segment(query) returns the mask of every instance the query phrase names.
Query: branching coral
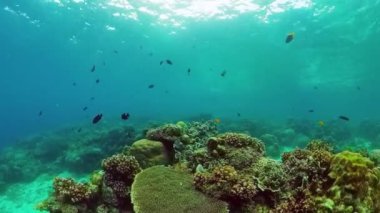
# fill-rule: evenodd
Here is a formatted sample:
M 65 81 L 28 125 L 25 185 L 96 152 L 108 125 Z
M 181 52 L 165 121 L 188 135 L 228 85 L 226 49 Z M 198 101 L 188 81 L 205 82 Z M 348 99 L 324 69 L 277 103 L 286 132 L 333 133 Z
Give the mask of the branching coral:
M 211 173 L 196 173 L 194 177 L 194 186 L 201 191 L 211 196 L 231 202 L 236 201 L 248 201 L 253 199 L 257 191 L 254 181 L 243 175 L 239 175 L 235 169 L 231 166 L 222 166 L 220 167 L 215 167 Z
M 88 186 L 84 184 L 80 183 L 76 183 L 73 179 L 69 178 L 62 178 L 56 177 L 54 180 L 53 185 L 55 193 L 56 198 L 60 200 L 65 203 L 72 203 L 74 204 L 88 201 L 92 196 L 93 196 L 94 192 L 90 190 Z
M 107 186 L 111 187 L 118 197 L 127 197 L 129 191 L 128 187 L 131 185 L 135 175 L 141 171 L 141 168 L 135 157 L 122 154 L 116 154 L 102 161 L 102 167 L 105 172 L 105 182 Z

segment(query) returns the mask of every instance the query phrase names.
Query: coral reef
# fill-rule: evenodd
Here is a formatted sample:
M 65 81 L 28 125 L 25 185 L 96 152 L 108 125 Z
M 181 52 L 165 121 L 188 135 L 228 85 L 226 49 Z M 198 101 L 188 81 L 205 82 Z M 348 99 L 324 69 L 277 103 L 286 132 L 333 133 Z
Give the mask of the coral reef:
M 103 133 L 105 138 L 99 137 L 80 144 L 84 145 L 91 141 L 110 139 L 115 142 L 109 150 L 117 150 L 102 161 L 101 166 L 102 170 L 93 172 L 88 183 L 77 183 L 72 179 L 56 178 L 53 184 L 54 192 L 47 200 L 39 205 L 39 209 L 54 212 L 140 212 L 260 212 L 270 213 L 305 212 L 380 212 L 380 204 L 377 200 L 380 195 L 380 176 L 379 165 L 380 153 L 376 150 L 360 153 L 345 151 L 335 154 L 336 149 L 324 140 L 309 140 L 309 138 L 330 138 L 335 146 L 341 147 L 343 139 L 350 143 L 365 142 L 369 147 L 373 144 L 365 139 L 344 134 L 352 128 L 345 124 L 339 126 L 339 121 L 326 122 L 327 127 L 317 126 L 314 122 L 289 121 L 287 126 L 275 127 L 269 125 L 262 127 L 257 123 L 245 121 L 237 122 L 243 126 L 240 130 L 247 132 L 254 132 L 261 135 L 260 139 L 247 134 L 227 131 L 219 134 L 217 128 L 225 128 L 230 125 L 218 124 L 214 121 L 190 122 L 179 121 L 175 124 L 156 125 L 144 133 L 144 138 L 133 143 L 121 130 Z M 65 165 L 75 164 L 96 163 L 96 159 L 103 155 L 98 146 L 87 149 L 78 144 L 76 153 L 68 153 L 75 145 L 68 145 L 57 160 L 41 153 L 47 159 L 54 159 Z M 271 157 L 279 154 L 282 149 L 288 149 L 281 155 L 281 161 L 277 161 L 266 156 L 266 149 L 271 150 Z M 287 146 L 292 144 L 306 147 L 291 149 Z M 373 138 L 376 133 L 362 131 Z M 352 150 L 356 150 L 359 146 L 355 145 Z M 238 129 L 238 125 L 230 127 Z M 277 129 L 269 131 L 269 127 Z
M 156 141 L 145 139 L 141 139 L 141 140 L 134 142 L 131 147 L 127 150 L 127 154 L 135 157 L 136 159 L 139 163 L 142 168 L 147 168 L 156 165 L 167 165 L 169 164 L 169 160 L 164 146 L 161 141 Z
M 116 196 L 118 200 L 118 205 L 125 205 L 125 200 L 129 195 L 131 185 L 136 174 L 140 172 L 141 168 L 138 162 L 135 157 L 122 154 L 116 154 L 102 161 L 102 167 L 105 173 L 104 178 L 104 184 L 111 189 Z
M 333 159 L 331 165 L 331 170 L 329 175 L 334 181 L 333 185 L 328 190 L 327 194 L 321 202 L 321 206 L 334 212 L 378 212 L 380 211 L 378 202 L 380 174 L 379 169 L 374 167 L 374 163 L 370 160 L 357 153 L 346 151 L 336 154 Z
M 134 210 L 137 213 L 155 212 L 160 213 L 193 212 L 200 212 L 219 213 L 228 212 L 227 204 L 221 201 L 209 198 L 201 193 L 193 189 L 192 184 L 192 175 L 187 173 L 162 166 L 155 166 L 145 170 L 137 175 L 132 187 L 132 191 L 131 193 Z

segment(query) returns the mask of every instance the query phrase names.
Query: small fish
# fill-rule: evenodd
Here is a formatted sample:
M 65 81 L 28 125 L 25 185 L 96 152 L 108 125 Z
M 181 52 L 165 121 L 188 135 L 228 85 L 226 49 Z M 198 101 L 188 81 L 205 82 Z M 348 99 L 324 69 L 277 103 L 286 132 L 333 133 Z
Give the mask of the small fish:
M 190 75 L 191 69 L 189 67 L 187 71 L 188 75 Z
M 121 115 L 121 119 L 124 120 L 128 120 L 130 115 L 129 113 L 124 113 Z
M 97 84 L 100 83 L 100 79 L 96 79 L 96 82 Z
M 313 88 L 314 90 L 318 90 L 319 89 L 318 86 L 314 86 Z
M 82 110 L 85 111 L 89 108 L 86 106 L 85 107 L 84 106 Z
M 153 53 L 151 52 L 147 55 L 152 56 L 153 56 Z
M 82 130 L 82 128 L 79 128 L 77 131 L 79 134 Z
M 318 125 L 321 127 L 323 127 L 325 124 L 325 122 L 323 121 L 318 121 Z
M 118 51 L 116 50 L 112 51 L 116 54 L 118 54 Z
M 94 72 L 96 69 L 96 65 L 93 65 L 91 69 L 91 72 Z
M 359 86 L 356 87 L 357 90 L 361 90 L 361 87 Z
M 106 62 L 104 60 L 102 64 L 104 65 L 102 66 L 106 66 Z
M 238 112 L 237 115 L 239 117 L 242 115 Z
M 218 124 L 222 121 L 218 118 L 217 118 L 213 120 L 215 121 L 214 122 L 217 124 Z
M 154 84 L 150 84 L 148 87 L 150 89 L 152 89 L 156 86 Z
M 285 40 L 285 43 L 289 43 L 294 40 L 295 36 L 295 33 L 293 32 L 290 33 L 289 32 Z
M 340 117 L 339 115 L 339 119 L 347 121 L 351 120 L 346 116 L 341 115 Z
M 162 65 L 164 61 L 160 61 L 160 65 Z
M 167 94 L 170 92 L 167 90 L 164 91 L 166 95 Z
M 98 123 L 102 118 L 102 114 L 98 114 L 93 118 L 92 123 L 94 124 Z
M 172 65 L 173 64 L 171 60 L 167 59 L 166 62 L 167 64 Z
M 91 101 L 95 100 L 95 97 L 91 97 L 90 99 Z
M 73 82 L 72 85 L 75 86 L 77 85 L 76 82 Z
M 314 111 L 315 110 L 311 109 L 307 111 L 310 113 L 313 113 Z
M 38 115 L 40 118 L 43 114 L 43 111 L 39 111 Z
M 222 77 L 224 77 L 226 75 L 226 71 L 225 70 L 219 75 Z

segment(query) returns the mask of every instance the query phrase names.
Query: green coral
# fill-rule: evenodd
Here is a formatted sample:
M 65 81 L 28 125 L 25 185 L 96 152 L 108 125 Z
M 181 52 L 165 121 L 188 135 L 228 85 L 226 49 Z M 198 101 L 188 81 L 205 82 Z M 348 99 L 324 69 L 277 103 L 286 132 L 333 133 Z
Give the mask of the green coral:
M 333 159 L 331 165 L 331 169 L 329 176 L 335 181 L 329 190 L 326 197 L 320 199 L 320 206 L 328 206 L 333 209 L 333 212 L 380 212 L 378 201 L 379 191 L 379 184 L 380 174 L 379 169 L 375 167 L 373 162 L 360 154 L 347 151 L 343 151 L 343 152 L 336 154 Z
M 192 184 L 192 175 L 163 166 L 155 166 L 147 169 L 137 175 L 133 184 L 131 195 L 135 213 L 142 213 L 151 212 L 162 213 L 193 212 L 202 212 L 219 213 L 228 212 L 227 205 L 226 203 L 209 198 L 193 189 Z
M 128 151 L 128 154 L 134 156 L 141 166 L 143 168 L 147 168 L 156 165 L 167 165 L 169 164 L 169 160 L 167 155 L 166 154 L 164 146 L 162 142 L 145 139 L 141 139 L 141 140 L 134 142 Z

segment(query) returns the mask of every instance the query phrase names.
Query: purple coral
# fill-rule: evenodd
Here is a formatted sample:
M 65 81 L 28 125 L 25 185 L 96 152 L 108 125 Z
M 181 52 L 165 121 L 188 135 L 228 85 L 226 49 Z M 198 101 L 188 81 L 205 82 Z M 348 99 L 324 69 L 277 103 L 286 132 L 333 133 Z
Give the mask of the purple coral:
M 129 188 L 133 181 L 135 175 L 141 171 L 141 167 L 135 157 L 122 154 L 116 154 L 102 161 L 102 167 L 105 172 L 105 184 L 111 188 L 118 197 L 127 197 L 129 192 Z

